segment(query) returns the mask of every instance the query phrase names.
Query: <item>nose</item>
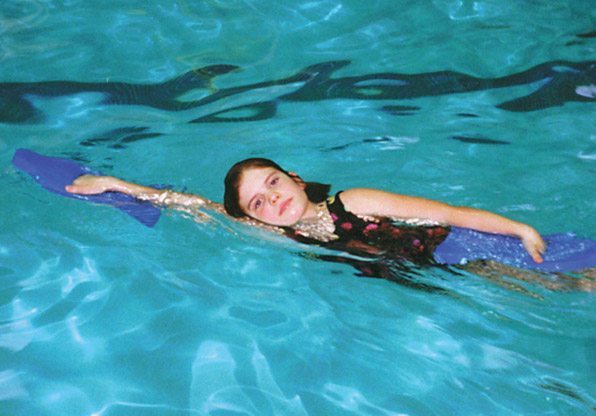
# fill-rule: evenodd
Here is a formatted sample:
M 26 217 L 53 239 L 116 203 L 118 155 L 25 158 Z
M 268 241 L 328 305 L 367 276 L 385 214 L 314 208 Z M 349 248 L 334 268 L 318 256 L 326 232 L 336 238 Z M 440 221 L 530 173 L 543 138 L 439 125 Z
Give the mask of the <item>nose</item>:
M 278 201 L 280 197 L 280 195 L 276 192 L 271 192 L 269 196 L 269 202 L 271 205 L 275 205 Z

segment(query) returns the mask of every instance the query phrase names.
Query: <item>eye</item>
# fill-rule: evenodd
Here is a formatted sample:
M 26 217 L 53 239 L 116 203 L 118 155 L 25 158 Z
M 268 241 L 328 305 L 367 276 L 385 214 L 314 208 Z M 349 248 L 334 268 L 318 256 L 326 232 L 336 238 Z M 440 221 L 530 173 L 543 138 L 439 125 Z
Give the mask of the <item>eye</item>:
M 263 199 L 259 198 L 253 203 L 253 210 L 258 210 L 262 205 L 262 200 Z
M 279 181 L 279 177 L 275 177 L 270 181 L 270 185 L 272 186 L 275 186 Z

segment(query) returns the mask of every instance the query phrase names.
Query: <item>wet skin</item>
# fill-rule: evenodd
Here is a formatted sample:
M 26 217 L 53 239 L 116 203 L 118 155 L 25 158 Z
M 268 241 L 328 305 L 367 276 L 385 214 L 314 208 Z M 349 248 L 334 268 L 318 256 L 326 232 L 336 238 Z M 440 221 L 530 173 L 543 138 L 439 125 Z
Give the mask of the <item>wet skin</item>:
M 292 226 L 301 219 L 314 216 L 314 204 L 307 197 L 304 184 L 298 177 L 292 174 L 288 175 L 274 168 L 254 168 L 245 170 L 242 174 L 239 189 L 239 205 L 247 215 L 264 223 L 277 226 Z

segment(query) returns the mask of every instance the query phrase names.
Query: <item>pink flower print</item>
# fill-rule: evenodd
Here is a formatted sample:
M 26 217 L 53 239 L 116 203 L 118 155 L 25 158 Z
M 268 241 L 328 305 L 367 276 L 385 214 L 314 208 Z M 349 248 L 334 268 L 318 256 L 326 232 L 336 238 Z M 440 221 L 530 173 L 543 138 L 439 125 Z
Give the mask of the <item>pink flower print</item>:
M 364 230 L 365 233 L 378 229 L 378 224 L 372 223 L 371 223 L 367 225 Z
M 347 230 L 345 231 L 350 231 L 353 227 L 352 223 L 348 222 L 345 222 L 340 225 L 342 229 Z

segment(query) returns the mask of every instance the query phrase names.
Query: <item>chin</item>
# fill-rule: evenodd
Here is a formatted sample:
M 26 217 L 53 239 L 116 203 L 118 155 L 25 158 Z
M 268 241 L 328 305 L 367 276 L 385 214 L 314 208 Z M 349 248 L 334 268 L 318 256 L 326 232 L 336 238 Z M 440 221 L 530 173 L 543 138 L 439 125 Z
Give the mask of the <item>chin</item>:
M 298 221 L 299 220 L 294 221 L 290 220 L 284 220 L 286 221 L 281 221 L 276 224 L 271 224 L 274 225 L 282 227 L 291 227 L 297 223 Z
M 294 225 L 294 224 L 299 221 L 294 221 L 286 219 L 276 219 L 270 220 L 260 219 L 254 218 L 256 219 L 264 224 L 272 226 L 285 227 L 290 227 Z
M 291 227 L 296 224 L 299 220 L 299 217 L 295 218 L 297 219 L 291 218 L 285 218 L 281 220 L 275 224 L 271 224 L 274 225 L 285 227 Z
M 292 215 L 289 215 L 287 219 L 284 221 L 289 223 L 288 226 L 292 226 L 299 222 L 302 217 L 302 214 L 294 211 L 295 212 L 291 212 Z

